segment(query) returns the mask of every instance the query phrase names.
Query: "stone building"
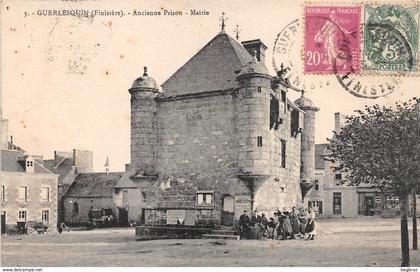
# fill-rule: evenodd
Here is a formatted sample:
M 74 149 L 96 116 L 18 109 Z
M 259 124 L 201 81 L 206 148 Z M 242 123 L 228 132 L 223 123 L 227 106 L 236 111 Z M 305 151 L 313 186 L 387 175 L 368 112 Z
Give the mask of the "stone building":
M 19 150 L 1 149 L 0 167 L 0 183 L 1 213 L 1 227 L 2 233 L 6 233 L 10 229 L 16 229 L 17 222 L 36 221 L 48 226 L 50 231 L 55 231 L 57 226 L 57 176 L 44 167 L 42 157 L 28 155 Z
M 69 188 L 73 183 L 78 173 L 88 173 L 93 171 L 93 152 L 84 150 L 73 149 L 73 151 L 54 151 L 54 158 L 49 160 L 44 160 L 44 166 L 49 170 L 54 173 L 58 175 L 58 222 L 64 221 L 64 208 L 63 197 L 66 193 Z
M 316 144 L 315 149 L 315 176 L 314 185 L 305 197 L 306 204 L 313 207 L 320 217 L 346 217 L 369 216 L 394 216 L 399 210 L 398 199 L 386 196 L 377 188 L 373 188 L 370 184 L 361 184 L 357 186 L 349 186 L 346 181 L 346 172 L 334 172 L 334 165 L 330 162 L 323 159 L 327 152 L 327 144 Z M 343 125 L 343 116 L 339 113 L 335 113 L 334 117 L 335 125 L 335 131 L 339 132 Z M 419 210 L 420 205 L 417 203 L 417 210 Z
M 122 176 L 122 173 L 101 173 L 95 172 L 97 173 L 79 173 L 64 195 L 63 198 L 63 207 L 64 212 L 63 217 L 65 223 L 72 224 L 89 224 L 89 211 L 96 210 L 109 210 L 109 214 L 115 215 L 116 213 L 113 197 L 113 189 Z
M 124 213 L 128 220 L 148 224 L 175 224 L 179 221 L 186 225 L 215 224 L 232 225 L 246 209 L 249 214 L 254 208 L 270 214 L 276 210 L 303 204 L 300 185 L 302 181 L 311 181 L 314 175 L 314 129 L 316 108 L 310 100 L 303 96 L 293 103 L 288 98 L 288 83 L 283 77 L 284 69 L 276 76 L 270 76 L 264 62 L 266 46 L 258 39 L 239 43 L 228 35 L 223 30 L 162 84 L 162 90 L 145 68 L 144 75 L 134 81 L 129 91 L 131 95 L 131 164 L 116 186 L 114 198 L 117 202 L 118 212 Z

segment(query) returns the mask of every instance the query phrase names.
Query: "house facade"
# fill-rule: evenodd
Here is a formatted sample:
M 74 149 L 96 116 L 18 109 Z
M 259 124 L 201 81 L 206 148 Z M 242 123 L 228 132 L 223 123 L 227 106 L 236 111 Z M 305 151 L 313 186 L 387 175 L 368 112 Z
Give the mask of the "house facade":
M 63 198 L 67 191 L 73 183 L 78 173 L 88 173 L 93 171 L 93 152 L 85 150 L 74 149 L 71 151 L 54 151 L 54 155 L 53 159 L 44 160 L 44 166 L 50 171 L 58 175 L 58 222 L 64 221 L 64 205 Z
M 314 208 L 319 217 L 346 217 L 369 216 L 395 216 L 399 211 L 398 199 L 393 197 L 384 195 L 378 188 L 374 188 L 369 184 L 361 184 L 357 186 L 349 186 L 346 181 L 346 172 L 335 172 L 333 163 L 323 159 L 328 153 L 327 144 L 316 144 L 315 151 L 315 176 L 314 185 L 305 197 L 306 204 Z M 334 117 L 335 123 L 335 131 L 339 132 L 343 125 L 344 117 L 339 113 L 335 113 Z M 420 198 L 417 195 L 417 211 L 420 207 L 419 202 Z
M 16 229 L 17 222 L 23 222 L 32 221 L 41 222 L 48 227 L 49 231 L 55 232 L 57 227 L 57 199 L 58 177 L 43 166 L 42 157 L 28 155 L 18 150 L 1 150 L 0 192 L 1 204 L 1 227 L 2 233 L 7 233 L 9 229 Z
M 241 44 L 229 36 L 223 30 L 162 84 L 161 90 L 145 68 L 144 75 L 136 79 L 129 90 L 131 97 L 131 164 L 114 189 L 114 200 L 121 218 L 128 221 L 155 225 L 176 224 L 180 222 L 186 225 L 215 224 L 232 225 L 245 210 L 250 214 L 254 208 L 270 214 L 279 209 L 302 205 L 301 182 L 311 180 L 314 175 L 314 129 L 316 108 L 310 100 L 303 96 L 294 103 L 287 98 L 288 83 L 280 72 L 276 77 L 269 74 L 264 62 L 266 46 L 259 40 L 246 41 Z
M 63 218 L 64 222 L 70 225 L 86 225 L 92 223 L 92 211 L 99 211 L 103 210 L 114 218 L 117 213 L 113 198 L 113 193 L 114 187 L 121 178 L 123 173 L 104 172 L 102 173 L 95 172 L 93 173 L 79 173 L 64 195 L 62 201 L 64 210 Z

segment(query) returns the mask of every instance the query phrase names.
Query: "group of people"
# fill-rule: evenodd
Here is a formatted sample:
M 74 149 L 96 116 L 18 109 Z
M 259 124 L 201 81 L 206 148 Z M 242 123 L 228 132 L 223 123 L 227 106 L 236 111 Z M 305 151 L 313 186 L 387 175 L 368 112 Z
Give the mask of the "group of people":
M 283 211 L 277 210 L 272 217 L 268 218 L 264 213 L 260 213 L 255 209 L 250 219 L 248 215 L 246 209 L 239 219 L 239 230 L 241 238 L 246 239 L 278 239 L 282 240 L 291 239 L 297 239 L 314 240 L 316 234 L 315 225 L 315 211 L 310 207 L 306 209 L 302 208 L 298 210 L 294 207 L 289 212 L 283 207 Z

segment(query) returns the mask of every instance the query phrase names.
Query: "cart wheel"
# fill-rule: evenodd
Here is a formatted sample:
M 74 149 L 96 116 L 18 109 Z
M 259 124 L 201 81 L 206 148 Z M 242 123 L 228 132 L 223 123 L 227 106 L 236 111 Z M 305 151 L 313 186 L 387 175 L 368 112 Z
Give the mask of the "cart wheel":
M 34 234 L 35 230 L 34 229 L 29 227 L 27 230 L 27 234 L 30 235 Z

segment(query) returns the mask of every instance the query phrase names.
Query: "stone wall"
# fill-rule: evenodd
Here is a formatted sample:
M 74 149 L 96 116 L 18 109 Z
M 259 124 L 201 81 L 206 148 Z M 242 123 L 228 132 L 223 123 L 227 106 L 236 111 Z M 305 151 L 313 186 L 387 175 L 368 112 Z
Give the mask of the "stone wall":
M 249 173 L 267 176 L 267 181 L 263 182 L 255 193 L 254 206 L 269 213 L 284 207 L 289 208 L 301 204 L 300 183 L 300 158 L 301 134 L 291 135 L 291 110 L 295 108 L 289 102 L 281 102 L 281 90 L 286 91 L 284 87 L 272 90 L 268 78 L 245 81 L 241 83 L 249 86 L 237 89 L 185 95 L 176 97 L 147 95 L 143 93 L 132 93 L 132 144 L 131 151 L 133 180 L 146 197 L 144 204 L 145 209 L 181 209 L 198 211 L 197 216 L 202 213 L 220 220 L 223 209 L 223 197 L 234 196 L 234 216 L 237 220 L 245 208 L 250 214 L 251 202 L 251 192 L 245 181 L 238 179 L 238 173 Z M 270 129 L 270 99 L 273 94 L 280 100 L 279 116 L 283 121 L 277 129 Z M 213 202 L 206 206 L 197 204 L 197 194 L 204 191 L 213 194 Z M 286 141 L 286 166 L 281 166 L 281 140 Z M 299 118 L 299 126 L 303 128 L 303 112 Z M 262 144 L 260 147 L 256 139 L 262 136 Z M 140 204 L 136 209 L 142 209 Z M 116 202 L 120 201 L 117 195 Z
M 85 198 L 77 197 L 64 197 L 63 201 L 64 203 L 64 222 L 72 224 L 85 224 L 89 223 L 89 211 L 91 208 L 96 209 L 107 209 L 111 208 L 113 210 L 113 214 L 116 215 L 116 209 L 112 197 L 102 198 L 93 198 L 83 197 Z M 78 205 L 78 213 L 75 213 L 74 209 L 74 205 L 75 201 Z
M 336 188 L 332 188 L 328 190 L 325 190 L 324 199 L 324 217 L 358 217 L 358 195 L 356 187 L 345 188 L 341 187 Z M 334 192 L 341 193 L 341 214 L 333 214 L 333 196 Z
M 116 207 L 117 208 L 116 213 L 118 219 L 118 209 L 123 208 L 127 209 L 128 213 L 128 222 L 135 222 L 138 224 L 140 223 L 142 212 L 142 210 L 145 206 L 146 201 L 143 197 L 142 193 L 139 189 L 133 188 L 124 188 L 120 189 L 116 189 L 113 195 L 113 200 Z
M 301 159 L 300 161 L 301 134 L 297 134 L 295 138 L 291 136 L 291 110 L 294 109 L 281 101 L 281 91 L 286 91 L 285 87 L 279 86 L 279 88 L 274 90 L 274 94 L 279 101 L 280 105 L 279 117 L 283 120 L 277 130 L 271 129 L 268 135 L 270 139 L 269 154 L 269 160 L 268 169 L 270 169 L 270 177 L 256 193 L 255 202 L 255 207 L 259 210 L 263 211 L 267 214 L 272 215 L 275 210 L 284 208 L 289 209 L 294 206 L 302 206 L 301 199 L 300 184 L 300 169 Z M 286 141 L 286 168 L 281 167 L 281 140 Z M 299 126 L 303 128 L 303 113 L 299 114 Z M 268 127 L 268 123 L 263 124 Z
M 16 226 L 16 222 L 19 221 L 19 211 L 27 211 L 27 216 L 26 221 L 33 221 L 42 222 L 42 210 L 49 210 L 49 220 L 48 224 L 51 231 L 56 231 L 57 225 L 57 221 L 58 185 L 57 176 L 53 174 L 33 174 L 14 172 L 0 172 L 0 184 L 5 187 L 5 201 L 1 203 L 1 211 L 6 213 L 6 227 Z M 22 202 L 18 201 L 18 186 L 27 186 L 27 202 Z M 49 201 L 43 201 L 41 198 L 41 187 L 49 187 Z
M 78 172 L 81 173 L 88 173 L 93 172 L 93 152 L 91 151 L 83 150 L 79 150 L 75 149 L 74 151 L 73 149 L 74 164 L 76 167 Z
M 156 166 L 157 148 L 156 121 L 156 102 L 154 98 L 156 94 L 152 92 L 135 90 L 131 89 L 131 148 L 130 146 L 131 154 L 131 165 L 136 172 L 143 174 L 154 174 Z

